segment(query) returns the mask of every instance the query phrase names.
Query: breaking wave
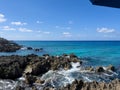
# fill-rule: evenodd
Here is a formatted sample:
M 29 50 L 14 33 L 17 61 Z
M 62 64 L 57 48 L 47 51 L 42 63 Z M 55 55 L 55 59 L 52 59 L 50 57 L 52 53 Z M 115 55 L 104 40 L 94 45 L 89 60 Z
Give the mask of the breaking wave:
M 78 63 L 73 63 L 73 62 L 71 63 L 72 67 L 71 69 L 67 70 L 62 69 L 54 71 L 52 70 L 50 70 L 41 77 L 38 77 L 42 80 L 46 80 L 45 81 L 43 84 L 39 84 L 35 83 L 34 84 L 39 90 L 43 90 L 43 88 L 47 86 L 48 87 L 60 88 L 67 85 L 67 84 L 71 84 L 75 79 L 80 80 L 82 80 L 86 82 L 98 81 L 99 82 L 101 81 L 108 82 L 116 78 L 118 78 L 119 75 L 115 72 L 110 71 L 103 73 L 99 74 L 93 71 L 89 71 L 84 69 L 84 66 L 81 66 L 80 63 L 76 62 Z M 17 81 L 9 80 L 0 80 L 0 90 L 15 90 L 17 86 L 24 86 L 25 88 L 30 90 L 30 87 L 28 86 L 24 83 L 25 80 L 26 79 L 22 77 L 16 80 Z M 104 68 L 105 70 L 105 67 Z

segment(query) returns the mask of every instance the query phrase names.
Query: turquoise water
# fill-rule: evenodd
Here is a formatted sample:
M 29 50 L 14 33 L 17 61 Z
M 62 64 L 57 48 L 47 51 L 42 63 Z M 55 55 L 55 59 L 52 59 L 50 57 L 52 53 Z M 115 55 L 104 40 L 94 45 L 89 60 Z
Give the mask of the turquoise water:
M 26 47 L 31 46 L 29 47 L 38 48 L 43 48 L 43 51 L 39 52 L 35 52 L 34 50 L 20 50 L 14 53 L 0 53 L 0 55 L 9 55 L 13 54 L 22 55 L 32 54 L 33 53 L 39 55 L 47 54 L 54 55 L 60 55 L 64 53 L 71 54 L 69 53 L 73 53 L 86 62 L 89 62 L 86 64 L 98 65 L 102 65 L 106 66 L 107 65 L 112 64 L 116 66 L 119 66 L 120 64 L 120 41 L 16 41 L 17 43 Z

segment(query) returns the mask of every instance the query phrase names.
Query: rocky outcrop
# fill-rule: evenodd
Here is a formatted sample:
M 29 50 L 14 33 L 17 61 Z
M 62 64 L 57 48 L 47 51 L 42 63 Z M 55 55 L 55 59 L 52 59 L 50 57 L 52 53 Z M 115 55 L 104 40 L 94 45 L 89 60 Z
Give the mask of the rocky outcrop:
M 115 67 L 113 65 L 109 65 L 107 68 L 107 70 L 115 71 Z
M 67 55 L 65 54 L 61 56 L 51 56 L 48 54 L 42 55 L 44 56 L 39 56 L 32 54 L 31 55 L 23 56 L 14 55 L 10 56 L 0 56 L 0 78 L 5 79 L 14 79 L 18 78 L 22 76 L 25 78 L 24 84 L 26 85 L 22 87 L 22 86 L 17 85 L 16 90 L 25 90 L 26 87 L 32 88 L 32 90 L 38 90 L 38 88 L 34 85 L 36 84 L 43 85 L 46 81 L 47 80 L 43 80 L 39 77 L 41 76 L 45 73 L 49 71 L 50 70 L 59 70 L 61 68 L 65 70 L 67 70 L 71 68 L 72 67 L 71 64 L 73 61 L 74 63 L 79 62 L 81 65 L 82 63 L 83 62 L 79 60 L 78 57 L 72 54 L 71 55 Z M 82 80 L 75 80 L 72 84 L 68 84 L 67 86 L 57 89 L 60 90 L 120 90 L 120 80 L 116 79 L 108 83 L 102 82 L 95 82 L 97 81 L 91 82 L 85 82 Z M 111 65 L 107 67 L 98 66 L 100 67 L 93 68 L 92 66 L 86 68 L 87 71 L 98 73 L 98 74 L 106 72 L 110 70 L 111 71 L 115 71 L 115 67 Z M 43 86 L 43 90 L 57 90 L 53 87 L 50 87 L 49 85 L 44 87 Z
M 24 69 L 27 64 L 27 61 L 26 57 L 23 57 L 15 55 L 16 56 L 12 55 L 14 56 L 0 56 L 0 78 L 7 79 L 14 79 L 19 77 L 22 76 L 22 73 Z
M 58 56 L 60 57 L 55 56 L 51 56 L 47 54 L 45 55 L 44 55 L 41 57 L 35 57 L 33 58 L 32 56 L 32 59 L 30 63 L 29 64 L 32 70 L 31 73 L 33 75 L 41 75 L 45 73 L 50 70 L 57 70 L 61 68 L 65 69 L 66 70 L 70 69 L 72 66 L 71 67 L 71 62 L 80 62 L 80 64 L 82 64 L 82 60 L 81 62 L 77 57 L 70 57 L 69 55 L 67 56 Z
M 11 41 L 5 40 L 7 39 L 0 38 L 0 52 L 15 52 L 21 48 L 21 46 Z
M 27 50 L 33 50 L 37 52 L 42 51 L 43 51 L 43 48 L 38 48 L 26 47 Z
M 106 71 L 102 68 L 104 67 L 99 66 L 101 67 L 97 67 L 96 70 L 97 73 L 100 73 Z
M 120 90 L 120 80 L 116 79 L 117 80 L 114 80 L 108 83 L 102 82 L 95 82 L 97 81 L 91 82 L 85 82 L 81 80 L 77 81 L 76 79 L 70 86 L 70 84 L 65 87 L 59 90 Z
M 32 75 L 41 75 L 45 73 L 50 70 L 57 70 L 61 68 L 65 69 L 66 70 L 70 69 L 72 66 L 71 67 L 71 62 L 78 62 L 82 63 L 81 62 L 77 57 L 69 57 L 69 58 L 66 56 L 58 56 L 60 57 L 55 56 L 51 56 L 47 55 L 47 54 L 43 56 L 39 56 L 32 54 L 31 55 L 23 56 L 14 55 L 10 56 L 0 56 L 0 78 L 7 79 L 14 79 L 19 77 L 23 75 L 22 74 L 30 73 Z

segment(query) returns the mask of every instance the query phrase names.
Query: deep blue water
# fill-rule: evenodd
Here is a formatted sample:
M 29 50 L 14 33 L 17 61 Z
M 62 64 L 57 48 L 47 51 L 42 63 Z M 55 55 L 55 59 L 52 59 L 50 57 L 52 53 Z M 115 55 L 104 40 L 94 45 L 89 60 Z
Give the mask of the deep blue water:
M 88 62 L 88 64 L 97 65 L 105 65 L 105 66 L 110 64 L 118 66 L 120 65 L 120 41 L 14 41 L 21 45 L 28 47 L 29 46 L 35 48 L 43 48 L 43 51 L 39 52 L 32 51 L 28 50 L 20 50 L 14 53 L 0 53 L 0 55 L 9 55 L 13 54 L 24 55 L 31 54 L 33 53 L 39 55 L 47 54 L 54 55 L 60 55 L 64 53 L 71 54 L 69 53 L 73 53 L 82 59 L 86 62 Z

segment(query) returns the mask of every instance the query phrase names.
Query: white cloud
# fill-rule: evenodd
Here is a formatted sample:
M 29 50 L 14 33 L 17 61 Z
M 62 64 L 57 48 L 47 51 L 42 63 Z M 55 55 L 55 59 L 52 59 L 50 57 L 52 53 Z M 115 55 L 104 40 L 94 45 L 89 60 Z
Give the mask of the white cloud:
M 105 27 L 101 28 L 97 28 L 97 32 L 102 33 L 110 33 L 115 32 L 115 29 L 103 28 Z
M 20 26 L 25 25 L 27 25 L 27 23 L 24 23 L 19 21 L 17 22 L 11 22 L 12 25 Z
M 25 28 L 19 28 L 18 30 L 21 32 L 34 32 L 32 30 Z
M 17 29 L 13 28 L 9 27 L 11 26 L 4 26 L 0 29 L 8 31 L 15 31 Z
M 73 21 L 68 21 L 68 24 L 73 24 Z
M 45 23 L 41 21 L 36 21 L 36 23 L 41 24 Z
M 63 33 L 64 37 L 71 37 L 72 36 L 70 32 L 63 32 L 62 35 Z
M 42 32 L 45 34 L 50 34 L 50 32 Z
M 5 22 L 7 20 L 3 14 L 0 14 L 0 23 Z

